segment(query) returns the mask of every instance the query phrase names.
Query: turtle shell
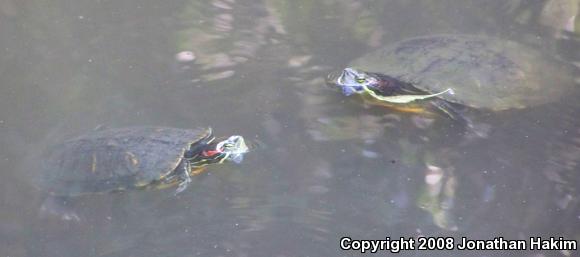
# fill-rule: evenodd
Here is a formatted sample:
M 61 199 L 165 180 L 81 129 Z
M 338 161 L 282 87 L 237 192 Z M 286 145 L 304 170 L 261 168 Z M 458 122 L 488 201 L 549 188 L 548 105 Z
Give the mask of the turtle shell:
M 437 93 L 451 88 L 455 94 L 444 94 L 439 97 L 448 101 L 478 108 L 485 108 L 493 110 L 502 110 L 539 105 L 554 101 L 565 93 L 574 84 L 570 67 L 545 54 L 527 46 L 511 41 L 472 35 L 435 35 L 404 40 L 385 47 L 353 61 L 351 66 L 367 72 L 381 73 L 411 83 L 418 88 L 431 93 Z
M 211 136 L 211 129 L 203 129 L 193 130 L 159 127 L 128 127 L 130 128 L 109 129 L 93 132 L 64 142 L 48 150 L 43 159 L 43 174 L 40 186 L 54 195 L 70 196 L 88 193 L 108 192 L 112 191 L 143 187 L 161 179 L 170 174 L 180 165 L 185 151 L 192 144 L 203 138 Z

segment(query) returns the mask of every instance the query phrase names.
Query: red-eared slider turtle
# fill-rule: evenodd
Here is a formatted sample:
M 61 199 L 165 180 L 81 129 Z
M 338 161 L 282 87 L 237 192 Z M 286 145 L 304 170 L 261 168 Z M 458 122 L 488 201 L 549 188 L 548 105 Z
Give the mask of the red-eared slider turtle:
M 42 166 L 43 173 L 39 184 L 42 189 L 48 192 L 50 201 L 45 202 L 44 208 L 55 207 L 55 199 L 61 199 L 91 193 L 101 193 L 133 189 L 164 188 L 178 185 L 177 193 L 183 191 L 191 181 L 190 176 L 200 173 L 206 165 L 228 161 L 240 162 L 248 150 L 243 137 L 235 135 L 228 138 L 216 139 L 209 128 L 194 130 L 160 127 L 130 127 L 126 128 L 100 130 L 66 141 L 49 149 L 44 156 Z M 73 213 L 68 219 L 79 219 Z
M 432 110 L 442 111 L 456 120 L 467 121 L 456 107 L 461 106 L 498 111 L 539 105 L 555 101 L 567 92 L 574 83 L 569 68 L 552 57 L 516 42 L 481 36 L 469 35 L 433 35 L 404 40 L 380 49 L 354 61 L 351 66 L 338 73 L 329 74 L 328 83 L 339 88 L 344 95 L 360 94 L 376 103 L 404 111 L 421 112 Z

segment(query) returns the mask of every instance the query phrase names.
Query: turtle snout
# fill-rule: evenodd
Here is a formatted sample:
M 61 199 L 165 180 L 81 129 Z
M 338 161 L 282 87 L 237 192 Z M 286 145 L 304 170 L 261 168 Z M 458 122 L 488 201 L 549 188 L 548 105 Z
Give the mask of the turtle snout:
M 326 84 L 329 86 L 338 86 L 339 84 L 340 79 L 343 75 L 343 72 L 341 71 L 334 71 L 327 75 L 326 80 Z

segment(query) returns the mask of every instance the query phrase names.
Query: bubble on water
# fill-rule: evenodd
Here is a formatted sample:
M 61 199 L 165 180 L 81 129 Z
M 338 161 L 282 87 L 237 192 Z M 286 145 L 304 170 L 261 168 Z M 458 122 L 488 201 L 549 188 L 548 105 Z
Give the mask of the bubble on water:
M 229 78 L 235 74 L 235 71 L 231 70 L 226 70 L 226 71 L 209 74 L 203 75 L 202 78 L 205 81 L 212 81 Z
M 175 55 L 175 59 L 179 62 L 190 62 L 196 59 L 196 58 L 195 54 L 191 51 L 184 51 L 180 52 Z
M 212 5 L 218 8 L 224 9 L 227 10 L 231 10 L 232 8 L 231 6 L 224 2 L 217 0 L 212 2 Z
M 380 155 L 376 152 L 368 150 L 365 149 L 364 151 L 363 149 L 361 153 L 364 157 L 372 159 L 380 157 L 378 156 Z
M 432 165 L 427 165 L 427 168 L 425 178 L 425 182 L 429 185 L 435 185 L 439 183 L 443 177 L 444 171 L 439 167 Z

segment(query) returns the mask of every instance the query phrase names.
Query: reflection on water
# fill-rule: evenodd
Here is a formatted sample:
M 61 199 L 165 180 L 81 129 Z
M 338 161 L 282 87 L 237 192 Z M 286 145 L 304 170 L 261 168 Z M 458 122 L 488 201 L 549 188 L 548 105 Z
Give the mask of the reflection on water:
M 503 37 L 541 49 L 570 63 L 578 62 L 578 0 L 462 2 L 451 1 L 427 2 L 392 1 L 183 0 L 170 3 L 155 1 L 56 1 L 49 5 L 41 1 L 6 1 L 0 3 L 1 58 L 0 68 L 0 256 L 321 256 L 354 255 L 338 250 L 338 241 L 343 235 L 358 239 L 428 235 L 467 236 L 483 240 L 499 236 L 513 239 L 549 235 L 580 239 L 578 194 L 580 151 L 579 89 L 548 105 L 509 112 L 483 114 L 479 119 L 493 128 L 487 138 L 465 141 L 460 129 L 447 119 L 400 114 L 387 109 L 368 106 L 356 99 L 346 98 L 325 87 L 324 80 L 329 71 L 342 68 L 353 59 L 380 46 L 414 36 L 438 33 L 472 33 Z M 103 125 L 110 127 L 133 125 L 154 125 L 189 128 L 211 125 L 218 134 L 238 134 L 264 143 L 262 149 L 248 154 L 242 165 L 223 165 L 196 177 L 187 191 L 175 197 L 172 190 L 127 192 L 83 197 L 75 207 L 83 219 L 78 224 L 38 215 L 44 194 L 31 185 L 39 153 L 51 144 Z M 402 255 L 449 256 L 449 252 L 403 252 Z M 551 252 L 546 256 L 575 255 L 569 252 Z M 511 253 L 521 257 L 529 253 Z M 460 254 L 481 256 L 474 252 Z

